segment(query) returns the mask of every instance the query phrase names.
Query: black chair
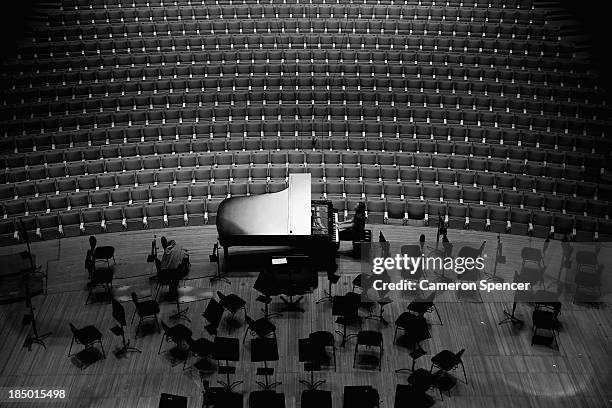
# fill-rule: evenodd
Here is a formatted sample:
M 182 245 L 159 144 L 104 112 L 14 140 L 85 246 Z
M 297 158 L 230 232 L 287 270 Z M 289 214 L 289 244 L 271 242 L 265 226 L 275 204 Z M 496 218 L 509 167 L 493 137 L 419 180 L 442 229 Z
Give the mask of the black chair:
M 166 269 L 161 269 L 161 262 L 159 259 L 155 259 L 154 262 L 156 267 L 157 273 L 156 291 L 155 294 L 154 299 L 158 300 L 158 297 L 160 290 L 163 286 L 167 286 L 170 293 L 171 292 L 171 288 L 175 287 L 177 279 L 173 271 Z M 177 295 L 171 293 L 172 296 Z
M 324 352 L 327 347 L 332 347 L 333 357 L 334 371 L 336 371 L 336 352 L 335 339 L 333 334 L 327 331 L 317 331 L 309 334 L 309 339 L 313 342 L 319 347 L 321 347 Z
M 443 372 L 447 373 L 455 369 L 461 364 L 466 384 L 468 383 L 464 365 L 462 361 L 462 356 L 466 350 L 462 348 L 459 352 L 455 353 L 448 350 L 444 350 L 433 356 L 431 360 L 432 362 L 430 372 L 432 372 L 434 367 L 440 368 Z
M 430 332 L 425 318 L 417 316 L 415 314 L 408 312 L 403 312 L 395 321 L 396 326 L 393 341 L 394 345 L 396 340 L 398 329 L 404 329 L 404 339 L 408 345 L 419 345 L 419 343 L 430 338 L 431 338 Z
M 163 333 L 158 351 L 158 355 L 161 354 L 161 351 L 164 340 L 167 342 L 173 342 L 179 347 L 182 345 L 187 343 L 188 339 L 190 339 L 192 335 L 192 331 L 188 328 L 181 324 L 177 324 L 171 327 L 167 326 L 162 320 L 161 325 L 163 329 Z
M 254 391 L 249 394 L 249 408 L 285 408 L 285 399 L 284 394 L 275 392 L 271 390 L 264 390 L 260 391 Z
M 332 395 L 331 391 L 311 389 L 307 389 L 302 392 L 301 397 L 301 408 L 332 408 Z
M 217 335 L 217 330 L 224 312 L 224 308 L 214 299 L 210 299 L 210 300 L 205 310 L 202 315 L 209 323 L 205 328 L 209 334 L 213 335 Z
M 449 375 L 445 373 L 441 373 L 441 374 L 437 376 L 436 382 L 435 386 L 439 389 L 440 396 L 443 401 L 443 392 L 447 392 L 450 398 L 450 391 L 456 386 L 457 382 L 454 378 Z
M 128 352 L 135 352 L 142 353 L 142 351 L 134 347 L 130 347 L 130 343 L 129 338 L 126 343 L 125 332 L 126 320 L 124 308 L 119 302 L 112 298 L 112 310 L 113 318 L 119 323 L 110 330 L 116 335 L 122 337 L 122 347 L 115 352 L 116 357 L 125 354 Z
M 131 295 L 135 308 L 131 323 L 132 324 L 137 313 L 139 317 L 139 321 L 135 333 L 135 338 L 137 338 L 138 332 L 144 319 L 153 318 L 158 331 L 159 331 L 158 317 L 157 316 L 160 311 L 158 303 L 154 300 L 150 300 L 140 301 L 137 296 L 135 292 L 132 292 Z
M 264 367 L 257 367 L 256 375 L 265 377 L 265 382 L 257 381 L 255 382 L 264 390 L 271 390 L 282 383 L 280 382 L 269 382 L 268 377 L 274 374 L 274 368 L 267 365 L 268 361 L 279 361 L 278 347 L 276 338 L 258 338 L 251 340 L 251 362 L 264 362 Z
M 91 271 L 89 275 L 88 290 L 88 295 L 86 301 L 86 305 L 89 304 L 89 301 L 96 287 L 103 287 L 106 291 L 109 297 L 112 297 L 112 284 L 114 276 L 114 272 L 111 267 L 100 269 L 94 267 Z
M 547 310 L 543 310 L 540 308 L 536 308 L 533 312 L 532 316 L 533 326 L 533 331 L 531 345 L 536 344 L 547 345 L 557 350 L 559 349 L 557 326 L 558 326 L 558 322 L 557 318 L 558 314 L 554 311 Z M 543 330 L 549 332 L 549 336 L 539 334 L 539 330 Z
M 244 335 L 243 340 L 243 344 L 246 339 L 246 337 L 249 332 L 253 335 L 259 337 L 265 337 L 271 334 L 276 338 L 276 326 L 270 321 L 264 317 L 256 320 L 251 319 L 245 312 L 245 319 L 247 323 L 247 328 Z
M 72 333 L 72 338 L 68 356 L 69 358 L 72 354 L 70 353 L 75 342 L 84 346 L 84 350 L 85 349 L 91 348 L 95 343 L 99 343 L 102 351 L 103 356 L 105 359 L 105 352 L 101 341 L 102 335 L 100 331 L 96 327 L 92 325 L 86 326 L 78 330 L 72 323 L 69 323 L 70 328 Z
M 230 375 L 236 374 L 236 366 L 229 366 L 228 361 L 239 361 L 240 357 L 240 344 L 239 339 L 222 337 L 217 336 L 214 341 L 214 347 L 213 358 L 219 362 L 221 361 L 225 361 L 225 365 L 218 364 L 218 375 L 226 375 L 226 381 L 218 381 L 224 388 L 227 393 L 232 392 L 233 388 L 244 382 L 242 381 L 238 381 L 230 382 Z
M 214 346 L 212 342 L 208 339 L 202 338 L 195 340 L 189 336 L 185 341 L 188 347 L 188 352 L 192 355 L 197 356 L 202 360 L 200 360 L 194 364 L 194 368 L 196 368 L 200 374 L 213 371 L 213 366 L 206 358 L 212 355 L 214 350 Z M 189 359 L 189 355 L 184 361 L 183 370 L 185 370 L 186 365 Z
M 425 313 L 430 313 L 435 312 L 439 320 L 441 325 L 443 325 L 442 321 L 434 301 L 437 292 L 432 292 L 427 298 L 423 299 L 418 299 L 413 301 L 408 305 L 407 310 L 415 314 L 420 317 L 423 317 Z
M 357 359 L 358 350 L 360 345 L 366 346 L 366 348 L 374 347 L 378 347 L 380 352 L 379 357 L 379 371 L 383 370 L 382 369 L 382 361 L 384 352 L 383 337 L 381 332 L 367 330 L 359 331 L 357 337 L 357 341 L 355 346 L 354 355 L 353 367 L 355 367 Z
M 111 246 L 99 246 L 95 248 L 94 255 L 94 262 L 101 261 L 106 262 L 108 270 L 110 268 L 110 264 L 109 260 L 113 258 L 113 264 L 117 264 L 114 257 L 115 248 Z
M 353 252 L 353 257 L 357 259 L 362 258 L 362 249 L 368 245 L 372 242 L 372 230 L 368 229 L 365 229 L 362 235 L 354 238 L 352 242 Z
M 228 295 L 225 295 L 219 291 L 216 292 L 219 298 L 219 302 L 222 307 L 226 310 L 231 313 L 232 317 L 240 310 L 244 310 L 246 316 L 246 301 L 236 295 L 232 293 Z

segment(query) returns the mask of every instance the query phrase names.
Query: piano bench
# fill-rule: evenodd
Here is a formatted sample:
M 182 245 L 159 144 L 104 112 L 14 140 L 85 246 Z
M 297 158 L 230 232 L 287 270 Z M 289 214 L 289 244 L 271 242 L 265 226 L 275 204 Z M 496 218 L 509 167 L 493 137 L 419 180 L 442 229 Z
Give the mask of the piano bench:
M 372 230 L 368 229 L 365 229 L 362 238 L 358 240 L 353 241 L 353 255 L 355 259 L 361 258 L 361 251 L 362 245 L 367 244 L 372 242 Z

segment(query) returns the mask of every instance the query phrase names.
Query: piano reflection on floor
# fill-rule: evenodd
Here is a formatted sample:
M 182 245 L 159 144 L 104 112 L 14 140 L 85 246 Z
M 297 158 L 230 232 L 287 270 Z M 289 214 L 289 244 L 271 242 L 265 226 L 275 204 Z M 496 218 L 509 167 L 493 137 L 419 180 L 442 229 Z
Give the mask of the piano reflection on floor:
M 232 197 L 225 200 L 219 205 L 216 222 L 220 245 L 223 247 L 226 270 L 229 263 L 229 246 L 291 246 L 306 254 L 314 254 L 321 263 L 322 269 L 335 268 L 335 256 L 339 235 L 337 225 L 337 215 L 330 200 L 311 200 L 311 176 L 308 172 L 299 174 L 290 174 L 287 188 L 278 192 L 251 196 Z

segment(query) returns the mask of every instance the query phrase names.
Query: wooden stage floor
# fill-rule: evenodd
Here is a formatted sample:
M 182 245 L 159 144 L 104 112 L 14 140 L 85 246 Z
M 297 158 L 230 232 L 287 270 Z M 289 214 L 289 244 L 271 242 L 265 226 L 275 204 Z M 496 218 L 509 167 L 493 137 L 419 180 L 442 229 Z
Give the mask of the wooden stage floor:
M 31 352 L 22 346 L 30 327 L 21 325 L 25 307 L 23 302 L 0 306 L 0 328 L 2 335 L 0 350 L 0 387 L 66 389 L 70 400 L 63 403 L 13 403 L 0 401 L 0 407 L 55 407 L 144 408 L 157 407 L 161 392 L 189 396 L 189 407 L 201 407 L 200 378 L 194 369 L 182 370 L 182 364 L 173 365 L 171 354 L 157 355 L 161 334 L 151 332 L 133 341 L 135 325 L 127 328 L 133 344 L 144 352 L 117 359 L 111 352 L 120 346 L 120 339 L 109 331 L 115 325 L 109 303 L 98 302 L 86 306 L 86 273 L 83 267 L 88 241 L 84 236 L 51 241 L 35 242 L 32 247 L 38 261 L 49 273 L 47 294 L 34 298 L 39 332 L 53 331 L 45 350 L 34 344 Z M 612 314 L 609 300 L 596 308 L 564 301 L 560 318 L 560 351 L 541 346 L 531 346 L 531 304 L 518 304 L 517 313 L 526 323 L 523 327 L 497 324 L 503 317 L 503 309 L 511 305 L 483 296 L 483 302 L 459 302 L 445 296 L 437 306 L 444 324 L 440 325 L 435 316 L 427 315 L 433 337 L 421 344 L 428 353 L 417 361 L 417 366 L 429 369 L 430 357 L 445 348 L 454 351 L 465 348 L 464 361 L 469 384 L 459 383 L 442 402 L 437 392 L 429 391 L 439 407 L 489 408 L 494 407 L 612 407 Z M 98 245 L 113 245 L 116 249 L 116 287 L 136 288 L 144 292 L 150 290 L 149 277 L 153 266 L 145 261 L 153 234 L 174 238 L 191 252 L 193 279 L 186 285 L 236 293 L 247 301 L 247 309 L 252 316 L 261 316 L 256 290 L 251 289 L 257 273 L 247 267 L 230 273 L 231 285 L 221 282 L 211 285 L 208 278 L 216 269 L 207 261 L 217 234 L 214 226 L 134 231 L 98 236 Z M 297 381 L 309 377 L 298 360 L 298 340 L 314 330 L 336 330 L 329 302 L 315 304 L 327 287 L 326 277 L 321 273 L 318 288 L 302 301 L 305 313 L 287 313 L 273 320 L 277 327 L 280 361 L 271 364 L 275 369 L 275 381 L 283 381 L 276 391 L 285 393 L 287 407 L 300 407 L 300 395 L 304 387 Z M 394 325 L 384 326 L 373 320 L 366 320 L 362 328 L 383 331 L 385 350 L 381 372 L 374 368 L 352 368 L 354 338 L 344 349 L 338 348 L 338 370 L 326 369 L 315 374 L 315 378 L 327 381 L 322 388 L 333 392 L 334 407 L 341 407 L 343 386 L 370 384 L 379 390 L 382 408 L 393 408 L 396 383 L 407 383 L 407 374 L 395 374 L 396 369 L 410 367 L 409 349 L 393 344 Z M 71 338 L 68 322 L 77 325 L 95 324 L 102 333 L 107 357 L 82 370 L 67 356 Z M 542 249 L 543 240 L 511 235 L 501 235 L 507 263 L 499 266 L 497 272 L 507 283 L 520 266 L 520 250 L 529 245 Z M 430 241 L 435 239 L 435 228 L 408 226 L 373 225 L 374 238 L 381 230 L 391 242 L 416 243 L 420 234 L 425 233 Z M 249 341 L 242 348 L 234 379 L 246 381 L 236 389 L 247 398 L 249 392 L 257 390 L 255 372 L 260 363 L 250 363 Z M 337 295 L 350 291 L 352 278 L 359 272 L 359 263 L 342 254 L 339 259 L 340 282 L 332 289 Z M 195 338 L 211 336 L 203 329 L 206 323 L 201 315 L 208 301 L 189 303 L 190 326 Z M 494 233 L 448 230 L 451 242 L 469 242 L 478 247 L 484 239 L 493 244 L 497 237 Z M 405 309 L 412 297 L 393 293 L 394 301 L 384 309 L 386 318 L 392 322 Z M 245 328 L 243 314 L 238 314 L 239 328 L 224 315 L 219 335 L 242 338 Z M 172 303 L 161 303 L 161 319 L 166 322 L 175 309 Z M 21 252 L 25 246 L 0 247 L 0 254 Z M 130 302 L 124 303 L 129 322 L 134 309 Z M 549 266 L 554 271 L 559 258 L 553 254 Z M 276 297 L 271 306 L 271 312 L 280 305 Z M 213 386 L 219 377 L 214 373 L 209 379 Z M 341 250 L 349 250 L 350 244 L 344 242 Z

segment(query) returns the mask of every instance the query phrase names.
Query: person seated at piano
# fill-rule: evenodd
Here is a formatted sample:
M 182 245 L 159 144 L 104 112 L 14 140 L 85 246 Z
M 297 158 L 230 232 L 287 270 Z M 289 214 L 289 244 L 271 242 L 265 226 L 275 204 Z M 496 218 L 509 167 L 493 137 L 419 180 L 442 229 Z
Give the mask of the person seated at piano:
M 161 236 L 161 244 L 163 249 L 163 253 L 161 261 L 161 269 L 163 270 L 176 271 L 177 278 L 181 278 L 187 275 L 189 271 L 189 251 L 181 246 L 177 244 L 175 240 L 168 240 L 165 236 Z
M 365 210 L 366 208 L 364 202 L 359 202 L 355 208 L 355 214 L 352 219 L 343 221 L 338 223 L 339 235 L 339 239 L 342 241 L 357 241 L 363 238 L 365 228 L 366 218 Z

